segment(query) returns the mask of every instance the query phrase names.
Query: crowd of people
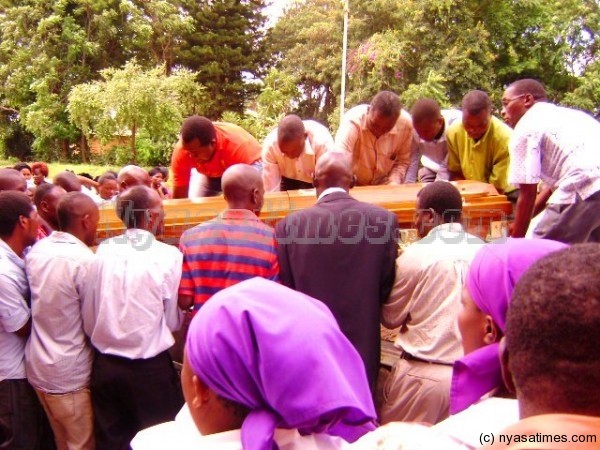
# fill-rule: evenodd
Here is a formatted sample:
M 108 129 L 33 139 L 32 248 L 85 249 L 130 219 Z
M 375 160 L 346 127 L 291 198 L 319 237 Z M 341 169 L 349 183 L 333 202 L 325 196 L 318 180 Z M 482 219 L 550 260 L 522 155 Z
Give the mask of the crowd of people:
M 502 121 L 495 117 L 488 94 L 476 90 L 465 94 L 460 110 L 442 110 L 435 100 L 421 98 L 407 113 L 395 93 L 384 91 L 347 112 L 334 138 L 324 125 L 292 115 L 285 116 L 262 144 L 240 127 L 195 116 L 185 120 L 171 160 L 172 190 L 167 186 L 169 169 L 125 166 L 118 173 L 108 172 L 96 179 L 66 171 L 50 177 L 46 163 L 20 164 L 0 172 L 0 449 L 88 449 L 237 448 L 251 450 L 416 448 L 473 449 L 489 443 L 489 448 L 600 449 L 600 265 L 600 154 L 591 149 L 600 139 L 600 124 L 584 113 L 550 104 L 541 83 L 527 79 L 510 84 L 502 97 Z M 516 203 L 509 238 L 487 243 L 461 226 L 463 199 L 451 180 L 471 179 L 489 183 Z M 387 210 L 351 197 L 353 186 L 413 183 L 423 183 L 416 199 L 415 227 L 421 240 L 400 250 L 398 218 Z M 177 247 L 160 242 L 164 221 L 163 199 L 222 194 L 228 207 L 214 219 L 183 231 Z M 316 205 L 290 214 L 272 228 L 259 219 L 266 191 L 315 188 Z M 100 209 L 114 208 L 126 231 L 95 246 Z M 390 368 L 381 364 L 381 325 L 394 330 L 395 358 Z M 194 177 L 204 177 L 196 193 Z

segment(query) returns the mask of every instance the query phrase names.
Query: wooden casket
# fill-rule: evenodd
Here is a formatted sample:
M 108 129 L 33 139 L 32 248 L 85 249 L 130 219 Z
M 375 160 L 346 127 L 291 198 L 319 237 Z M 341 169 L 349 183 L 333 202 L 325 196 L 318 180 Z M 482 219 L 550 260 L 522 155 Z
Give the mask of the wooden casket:
M 463 224 L 468 231 L 485 239 L 489 236 L 492 223 L 501 224 L 505 222 L 512 209 L 512 205 L 504 195 L 500 195 L 492 185 L 468 180 L 454 182 L 463 197 Z M 183 231 L 215 217 L 227 207 L 224 197 L 220 197 L 168 200 L 164 200 L 165 218 L 165 228 L 162 240 L 176 245 Z M 416 183 L 393 186 L 373 186 L 355 187 L 349 193 L 358 200 L 378 205 L 387 209 L 397 216 L 401 229 L 412 229 L 416 206 L 417 193 L 424 185 Z M 312 189 L 270 193 L 265 194 L 264 205 L 260 217 L 264 222 L 273 225 L 290 213 L 312 206 L 316 201 L 315 191 Z M 101 208 L 98 229 L 98 240 L 122 233 L 124 228 L 112 205 Z

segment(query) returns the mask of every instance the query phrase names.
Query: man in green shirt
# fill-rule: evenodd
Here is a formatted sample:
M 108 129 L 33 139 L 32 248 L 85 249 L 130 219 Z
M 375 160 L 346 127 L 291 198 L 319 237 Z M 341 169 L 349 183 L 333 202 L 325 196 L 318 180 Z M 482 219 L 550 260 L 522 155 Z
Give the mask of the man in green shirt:
M 515 189 L 508 185 L 507 176 L 509 161 L 508 145 L 512 129 L 492 115 L 492 104 L 488 95 L 484 91 L 474 90 L 469 92 L 463 97 L 462 106 L 462 121 L 454 123 L 447 131 L 448 159 L 448 168 L 451 180 L 467 179 L 493 184 L 500 194 Z

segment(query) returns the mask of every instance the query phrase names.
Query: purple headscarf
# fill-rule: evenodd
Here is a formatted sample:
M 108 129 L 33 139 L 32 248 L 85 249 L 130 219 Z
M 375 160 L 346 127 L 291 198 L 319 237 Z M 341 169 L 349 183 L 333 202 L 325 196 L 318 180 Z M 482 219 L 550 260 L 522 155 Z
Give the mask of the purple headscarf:
M 242 445 L 245 450 L 270 450 L 278 448 L 273 438 L 276 428 L 298 429 L 301 434 L 324 433 L 341 437 L 351 442 L 377 427 L 374 422 L 376 415 L 363 362 L 353 346 L 342 333 L 329 309 L 322 302 L 260 277 L 239 283 L 216 294 L 199 311 L 192 321 L 187 335 L 186 354 L 194 373 L 215 392 L 222 397 L 243 405 L 251 410 L 242 425 L 241 432 Z
M 471 264 L 467 275 L 466 286 L 474 302 L 483 313 L 491 316 L 497 326 L 504 332 L 508 306 L 516 283 L 532 264 L 550 253 L 564 249 L 567 245 L 559 242 L 542 239 L 509 239 L 501 243 L 487 244 L 477 253 Z M 481 348 L 465 356 L 454 363 L 450 400 L 450 413 L 455 414 L 465 409 L 476 402 L 485 394 L 502 385 L 502 381 L 499 354 L 499 344 L 495 343 Z

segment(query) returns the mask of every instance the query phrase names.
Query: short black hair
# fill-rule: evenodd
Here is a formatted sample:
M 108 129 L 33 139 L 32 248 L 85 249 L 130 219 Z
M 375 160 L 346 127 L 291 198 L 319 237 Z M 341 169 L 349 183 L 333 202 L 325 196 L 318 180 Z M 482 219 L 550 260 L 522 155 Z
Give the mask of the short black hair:
M 306 132 L 304 124 L 301 118 L 296 115 L 291 114 L 284 117 L 279 123 L 277 131 L 277 138 L 279 142 L 286 143 L 304 137 L 304 133 Z
M 155 167 L 149 170 L 149 175 L 152 177 L 158 173 L 161 173 L 165 181 L 168 180 L 169 171 L 167 167 L 161 166 L 155 166 Z
M 600 407 L 600 317 L 600 243 L 576 245 L 568 249 L 553 253 L 535 263 L 523 276 L 516 285 L 507 315 L 506 338 L 510 366 L 517 389 L 527 398 L 546 402 L 546 406 L 559 412 L 569 412 L 583 414 L 598 415 Z
M 89 179 L 92 180 L 95 178 L 89 173 L 87 172 L 79 172 L 78 175 Z
M 34 191 L 33 202 L 38 210 L 41 204 L 50 193 L 55 189 L 59 188 L 60 186 L 54 184 L 48 183 L 43 183 L 38 186 Z
M 377 111 L 381 114 L 386 117 L 391 117 L 400 115 L 402 107 L 400 100 L 397 94 L 393 92 L 389 91 L 382 91 L 374 96 L 370 104 L 371 108 Z
M 0 237 L 7 237 L 12 235 L 21 216 L 30 217 L 31 213 L 34 209 L 33 205 L 29 197 L 24 193 L 16 191 L 2 191 L 0 194 Z
M 116 206 L 116 211 L 118 216 L 122 221 L 127 229 L 139 227 L 148 211 L 152 205 L 152 199 L 151 195 L 153 191 L 146 186 L 137 185 L 128 189 L 117 197 Z
M 72 226 L 72 222 L 79 214 L 83 215 L 88 210 L 85 206 L 86 202 L 91 207 L 98 208 L 90 197 L 82 192 L 73 191 L 75 192 L 70 192 L 63 196 L 58 203 L 57 208 L 57 217 L 60 231 L 67 230 Z
M 522 79 L 514 82 L 509 86 L 513 91 L 514 95 L 521 95 L 530 94 L 534 99 L 538 100 L 547 98 L 547 94 L 545 89 L 543 85 L 538 81 L 534 79 Z
M 97 182 L 100 186 L 101 185 L 111 180 L 117 181 L 117 176 L 110 172 L 106 172 L 98 178 Z
M 32 171 L 31 166 L 24 162 L 19 162 L 13 166 L 13 169 L 20 171 L 23 169 L 28 169 L 32 174 Z
M 443 181 L 437 181 L 428 184 L 419 191 L 417 195 L 418 201 L 418 207 L 421 209 L 433 209 L 437 215 L 441 217 L 443 222 L 447 223 L 452 222 L 459 222 L 462 210 L 462 198 L 457 188 L 449 182 Z
M 411 109 L 411 114 L 413 122 L 417 124 L 425 122 L 432 122 L 440 117 L 441 117 L 441 110 L 440 106 L 437 101 L 430 98 L 423 98 L 416 101 L 413 105 Z
M 184 144 L 188 143 L 197 138 L 202 146 L 209 145 L 216 137 L 216 131 L 212 121 L 205 117 L 201 116 L 191 116 L 184 120 L 181 130 L 181 137 Z
M 484 111 L 491 111 L 492 107 L 492 103 L 491 100 L 486 92 L 479 90 L 471 90 L 463 97 L 461 106 L 463 111 L 465 111 L 471 115 L 476 115 Z

